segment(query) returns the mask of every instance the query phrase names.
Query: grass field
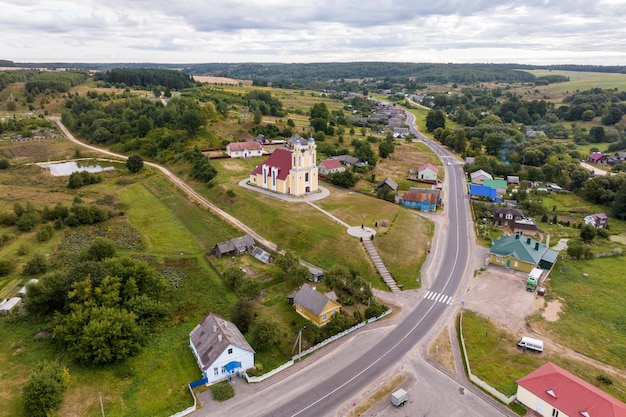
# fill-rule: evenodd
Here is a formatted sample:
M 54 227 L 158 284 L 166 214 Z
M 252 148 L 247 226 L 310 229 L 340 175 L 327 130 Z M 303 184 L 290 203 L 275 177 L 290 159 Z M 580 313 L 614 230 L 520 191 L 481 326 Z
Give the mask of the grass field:
M 544 88 L 562 93 L 588 90 L 593 88 L 612 89 L 617 89 L 621 91 L 626 91 L 626 74 L 621 74 L 594 72 L 563 71 L 559 70 L 527 70 L 536 76 L 557 75 L 562 75 L 570 78 L 569 82 L 551 84 Z
M 623 278 L 624 257 L 615 257 L 587 260 L 560 260 L 550 277 L 549 287 L 551 292 L 557 295 L 564 305 L 564 312 L 558 321 L 550 323 L 535 318 L 532 323 L 547 332 L 555 335 L 567 345 L 588 356 L 622 369 L 625 365 L 624 360 L 626 356 L 626 304 L 620 301 L 621 295 L 626 293 L 626 282 Z M 589 274 L 586 279 L 583 274 Z
M 608 374 L 589 365 L 559 354 L 537 353 L 530 351 L 525 352 L 517 347 L 518 336 L 514 335 L 495 323 L 470 311 L 464 311 L 462 320 L 463 334 L 472 373 L 502 393 L 508 396 L 515 394 L 517 387 L 515 381 L 536 369 L 548 361 L 552 362 L 621 400 L 626 400 L 626 379 L 623 374 Z M 607 374 L 613 381 L 612 385 L 600 384 L 597 377 L 601 374 Z M 572 346 L 578 346 L 578 342 Z

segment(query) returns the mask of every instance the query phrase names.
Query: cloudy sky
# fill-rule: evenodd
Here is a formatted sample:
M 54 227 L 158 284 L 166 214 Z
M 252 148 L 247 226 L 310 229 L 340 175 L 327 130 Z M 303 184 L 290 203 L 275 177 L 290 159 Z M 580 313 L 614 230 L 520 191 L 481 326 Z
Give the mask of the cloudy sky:
M 508 62 L 538 64 L 570 63 L 604 65 L 626 65 L 626 0 L 271 0 L 0 0 L 0 58 L 21 62 L 153 62 L 176 63 L 231 62 L 337 62 L 356 61 L 449 62 Z

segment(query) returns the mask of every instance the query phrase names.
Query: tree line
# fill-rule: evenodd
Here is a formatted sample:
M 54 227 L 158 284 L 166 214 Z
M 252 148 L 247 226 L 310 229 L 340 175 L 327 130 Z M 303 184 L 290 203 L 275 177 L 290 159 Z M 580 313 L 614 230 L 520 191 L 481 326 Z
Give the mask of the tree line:
M 191 75 L 178 71 L 165 69 L 143 68 L 115 68 L 104 72 L 97 72 L 94 76 L 94 80 L 112 84 L 118 87 L 131 87 L 141 89 L 149 89 L 158 86 L 175 90 L 180 90 L 194 86 L 197 84 Z

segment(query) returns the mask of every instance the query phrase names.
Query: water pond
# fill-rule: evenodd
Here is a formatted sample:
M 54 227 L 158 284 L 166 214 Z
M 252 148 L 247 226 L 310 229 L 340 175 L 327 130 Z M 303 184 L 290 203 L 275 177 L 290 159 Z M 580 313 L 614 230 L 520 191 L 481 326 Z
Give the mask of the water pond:
M 68 176 L 75 172 L 81 172 L 85 171 L 90 173 L 94 173 L 112 170 L 116 169 L 113 163 L 105 163 L 98 161 L 90 160 L 92 161 L 71 161 L 59 163 L 43 164 L 39 165 L 42 167 L 48 169 L 53 176 Z

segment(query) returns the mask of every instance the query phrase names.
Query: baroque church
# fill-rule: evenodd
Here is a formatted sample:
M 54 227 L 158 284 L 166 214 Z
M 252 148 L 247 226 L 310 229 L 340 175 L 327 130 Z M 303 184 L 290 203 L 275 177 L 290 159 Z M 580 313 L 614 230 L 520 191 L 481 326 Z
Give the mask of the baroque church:
M 266 161 L 256 167 L 250 174 L 250 183 L 258 187 L 276 192 L 293 196 L 301 196 L 309 193 L 318 191 L 318 170 L 316 162 L 316 145 L 314 139 L 310 138 L 304 146 L 300 140 L 296 140 L 292 151 L 284 149 L 276 149 Z

